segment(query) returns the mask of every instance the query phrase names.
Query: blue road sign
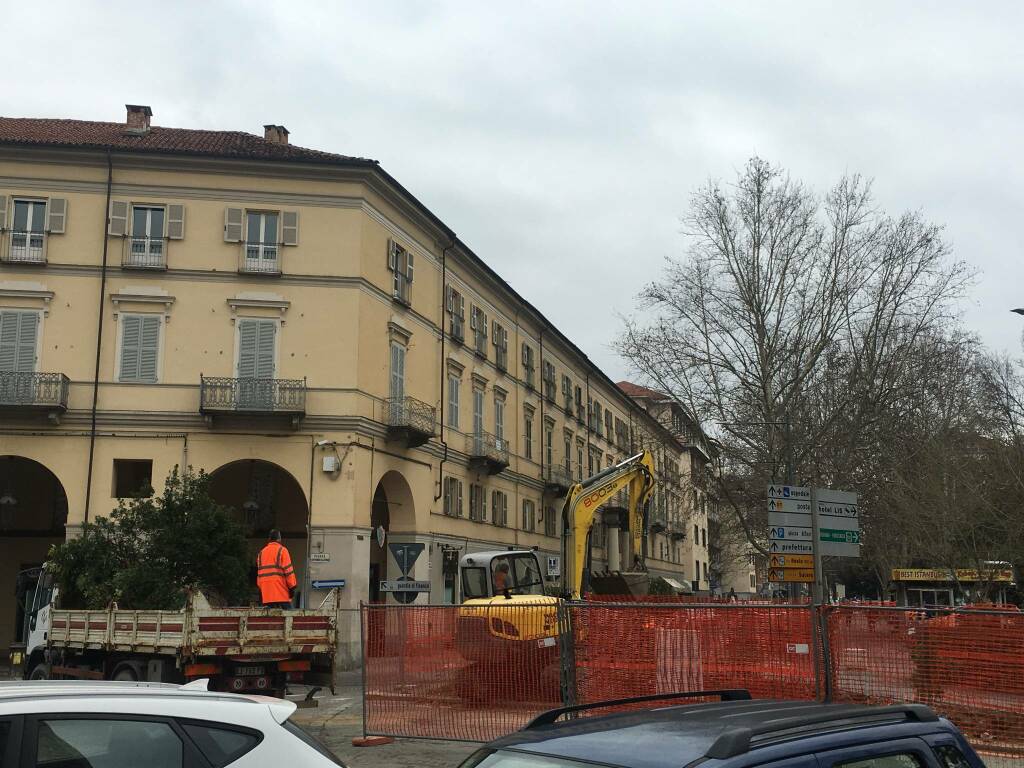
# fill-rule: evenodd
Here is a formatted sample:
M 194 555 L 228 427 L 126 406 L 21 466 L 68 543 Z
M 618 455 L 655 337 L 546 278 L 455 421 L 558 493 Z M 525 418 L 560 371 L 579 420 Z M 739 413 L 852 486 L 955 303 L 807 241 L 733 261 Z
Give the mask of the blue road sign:
M 390 543 L 389 548 L 400 570 L 403 577 L 408 578 L 415 563 L 425 547 L 425 543 Z
M 312 588 L 317 589 L 327 589 L 344 587 L 346 583 L 345 579 L 335 579 L 331 580 L 312 580 Z

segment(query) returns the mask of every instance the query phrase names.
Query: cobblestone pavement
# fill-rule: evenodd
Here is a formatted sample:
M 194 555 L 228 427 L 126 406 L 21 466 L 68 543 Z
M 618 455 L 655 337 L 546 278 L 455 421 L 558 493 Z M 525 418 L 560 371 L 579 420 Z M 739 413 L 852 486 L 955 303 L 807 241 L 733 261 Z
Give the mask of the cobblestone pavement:
M 298 710 L 292 720 L 326 744 L 350 768 L 409 768 L 413 766 L 424 768 L 455 768 L 481 745 L 472 743 L 409 739 L 396 739 L 392 744 L 370 747 L 354 747 L 351 740 L 362 735 L 362 710 L 361 681 L 357 673 L 342 673 L 336 696 L 324 691 L 316 695 L 318 707 Z M 300 700 L 302 695 L 290 695 L 291 699 Z

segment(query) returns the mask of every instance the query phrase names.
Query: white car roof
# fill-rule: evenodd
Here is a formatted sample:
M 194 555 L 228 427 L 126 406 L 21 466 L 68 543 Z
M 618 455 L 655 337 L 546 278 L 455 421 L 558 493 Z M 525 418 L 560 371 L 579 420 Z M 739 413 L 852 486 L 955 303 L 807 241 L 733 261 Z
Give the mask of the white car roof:
M 104 681 L 0 681 L 0 714 L 94 713 L 155 715 L 209 720 L 255 727 L 266 726 L 268 717 L 279 723 L 286 721 L 297 708 L 294 702 L 274 698 L 207 691 L 195 683 L 183 686 L 170 684 Z

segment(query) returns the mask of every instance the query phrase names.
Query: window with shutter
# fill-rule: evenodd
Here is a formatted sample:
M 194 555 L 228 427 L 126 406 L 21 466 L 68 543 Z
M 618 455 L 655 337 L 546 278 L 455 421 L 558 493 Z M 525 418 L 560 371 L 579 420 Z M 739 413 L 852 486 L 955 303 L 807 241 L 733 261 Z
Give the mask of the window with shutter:
M 51 234 L 63 234 L 65 231 L 67 212 L 67 200 L 62 198 L 52 198 L 48 201 L 47 208 L 47 220 L 46 231 Z
M 185 210 L 183 205 L 177 204 L 172 204 L 167 206 L 167 229 L 166 233 L 168 238 L 174 240 L 180 240 L 184 238 L 184 224 Z
M 501 396 L 495 395 L 494 407 L 495 411 L 495 437 L 498 443 L 499 450 L 501 447 L 504 435 L 504 425 L 505 399 Z
M 123 237 L 127 235 L 128 229 L 129 203 L 126 201 L 111 200 L 108 219 L 108 235 L 116 237 Z
M 392 272 L 393 282 L 393 298 L 398 301 L 407 305 L 411 305 L 411 286 L 413 279 L 413 255 L 393 240 L 389 240 L 388 249 L 388 268 Z
M 137 383 L 155 383 L 158 379 L 158 363 L 161 317 L 154 315 L 122 315 L 119 381 Z
M 35 312 L 13 311 L 2 311 L 0 315 L 0 371 L 30 373 L 35 371 L 36 362 L 37 334 L 39 315 Z
M 6 260 L 13 262 L 30 263 L 45 263 L 46 221 L 46 201 L 14 199 L 13 204 L 13 213 L 10 236 L 10 246 Z
M 281 241 L 284 246 L 297 246 L 299 235 L 299 215 L 297 211 L 283 211 L 281 215 Z
M 459 423 L 460 389 L 461 381 L 457 376 L 450 375 L 448 379 L 448 415 L 447 422 L 450 427 L 458 429 Z
M 247 272 L 276 274 L 280 272 L 278 255 L 279 237 L 278 213 L 247 211 L 246 216 L 244 257 L 243 271 Z
M 0 233 L 7 229 L 7 225 L 8 196 L 4 195 L 0 195 Z
M 272 320 L 243 319 L 238 321 L 238 364 L 237 369 L 239 406 L 244 407 L 262 409 L 271 408 L 273 403 L 273 380 L 275 373 L 275 351 L 277 324 Z
M 400 344 L 396 343 L 391 343 L 390 370 L 390 385 L 389 389 L 391 401 L 399 403 L 404 400 L 405 394 L 404 383 L 405 385 L 404 370 L 406 348 Z
M 226 242 L 237 243 L 241 242 L 243 233 L 244 210 L 240 208 L 233 208 L 229 207 L 225 209 L 224 228 L 224 239 Z

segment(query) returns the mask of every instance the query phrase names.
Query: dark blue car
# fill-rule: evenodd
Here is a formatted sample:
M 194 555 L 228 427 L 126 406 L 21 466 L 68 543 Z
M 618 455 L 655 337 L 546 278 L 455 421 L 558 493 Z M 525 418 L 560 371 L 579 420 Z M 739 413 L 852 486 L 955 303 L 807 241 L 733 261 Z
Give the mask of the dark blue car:
M 984 768 L 984 764 L 954 725 L 923 705 L 874 706 L 751 699 L 746 690 L 675 694 L 563 708 L 544 713 L 519 732 L 490 743 L 463 763 L 463 768 L 585 768 L 591 766 L 634 768 L 759 768 Z M 618 705 L 688 698 L 703 702 L 626 711 L 602 716 L 579 716 L 583 711 Z

